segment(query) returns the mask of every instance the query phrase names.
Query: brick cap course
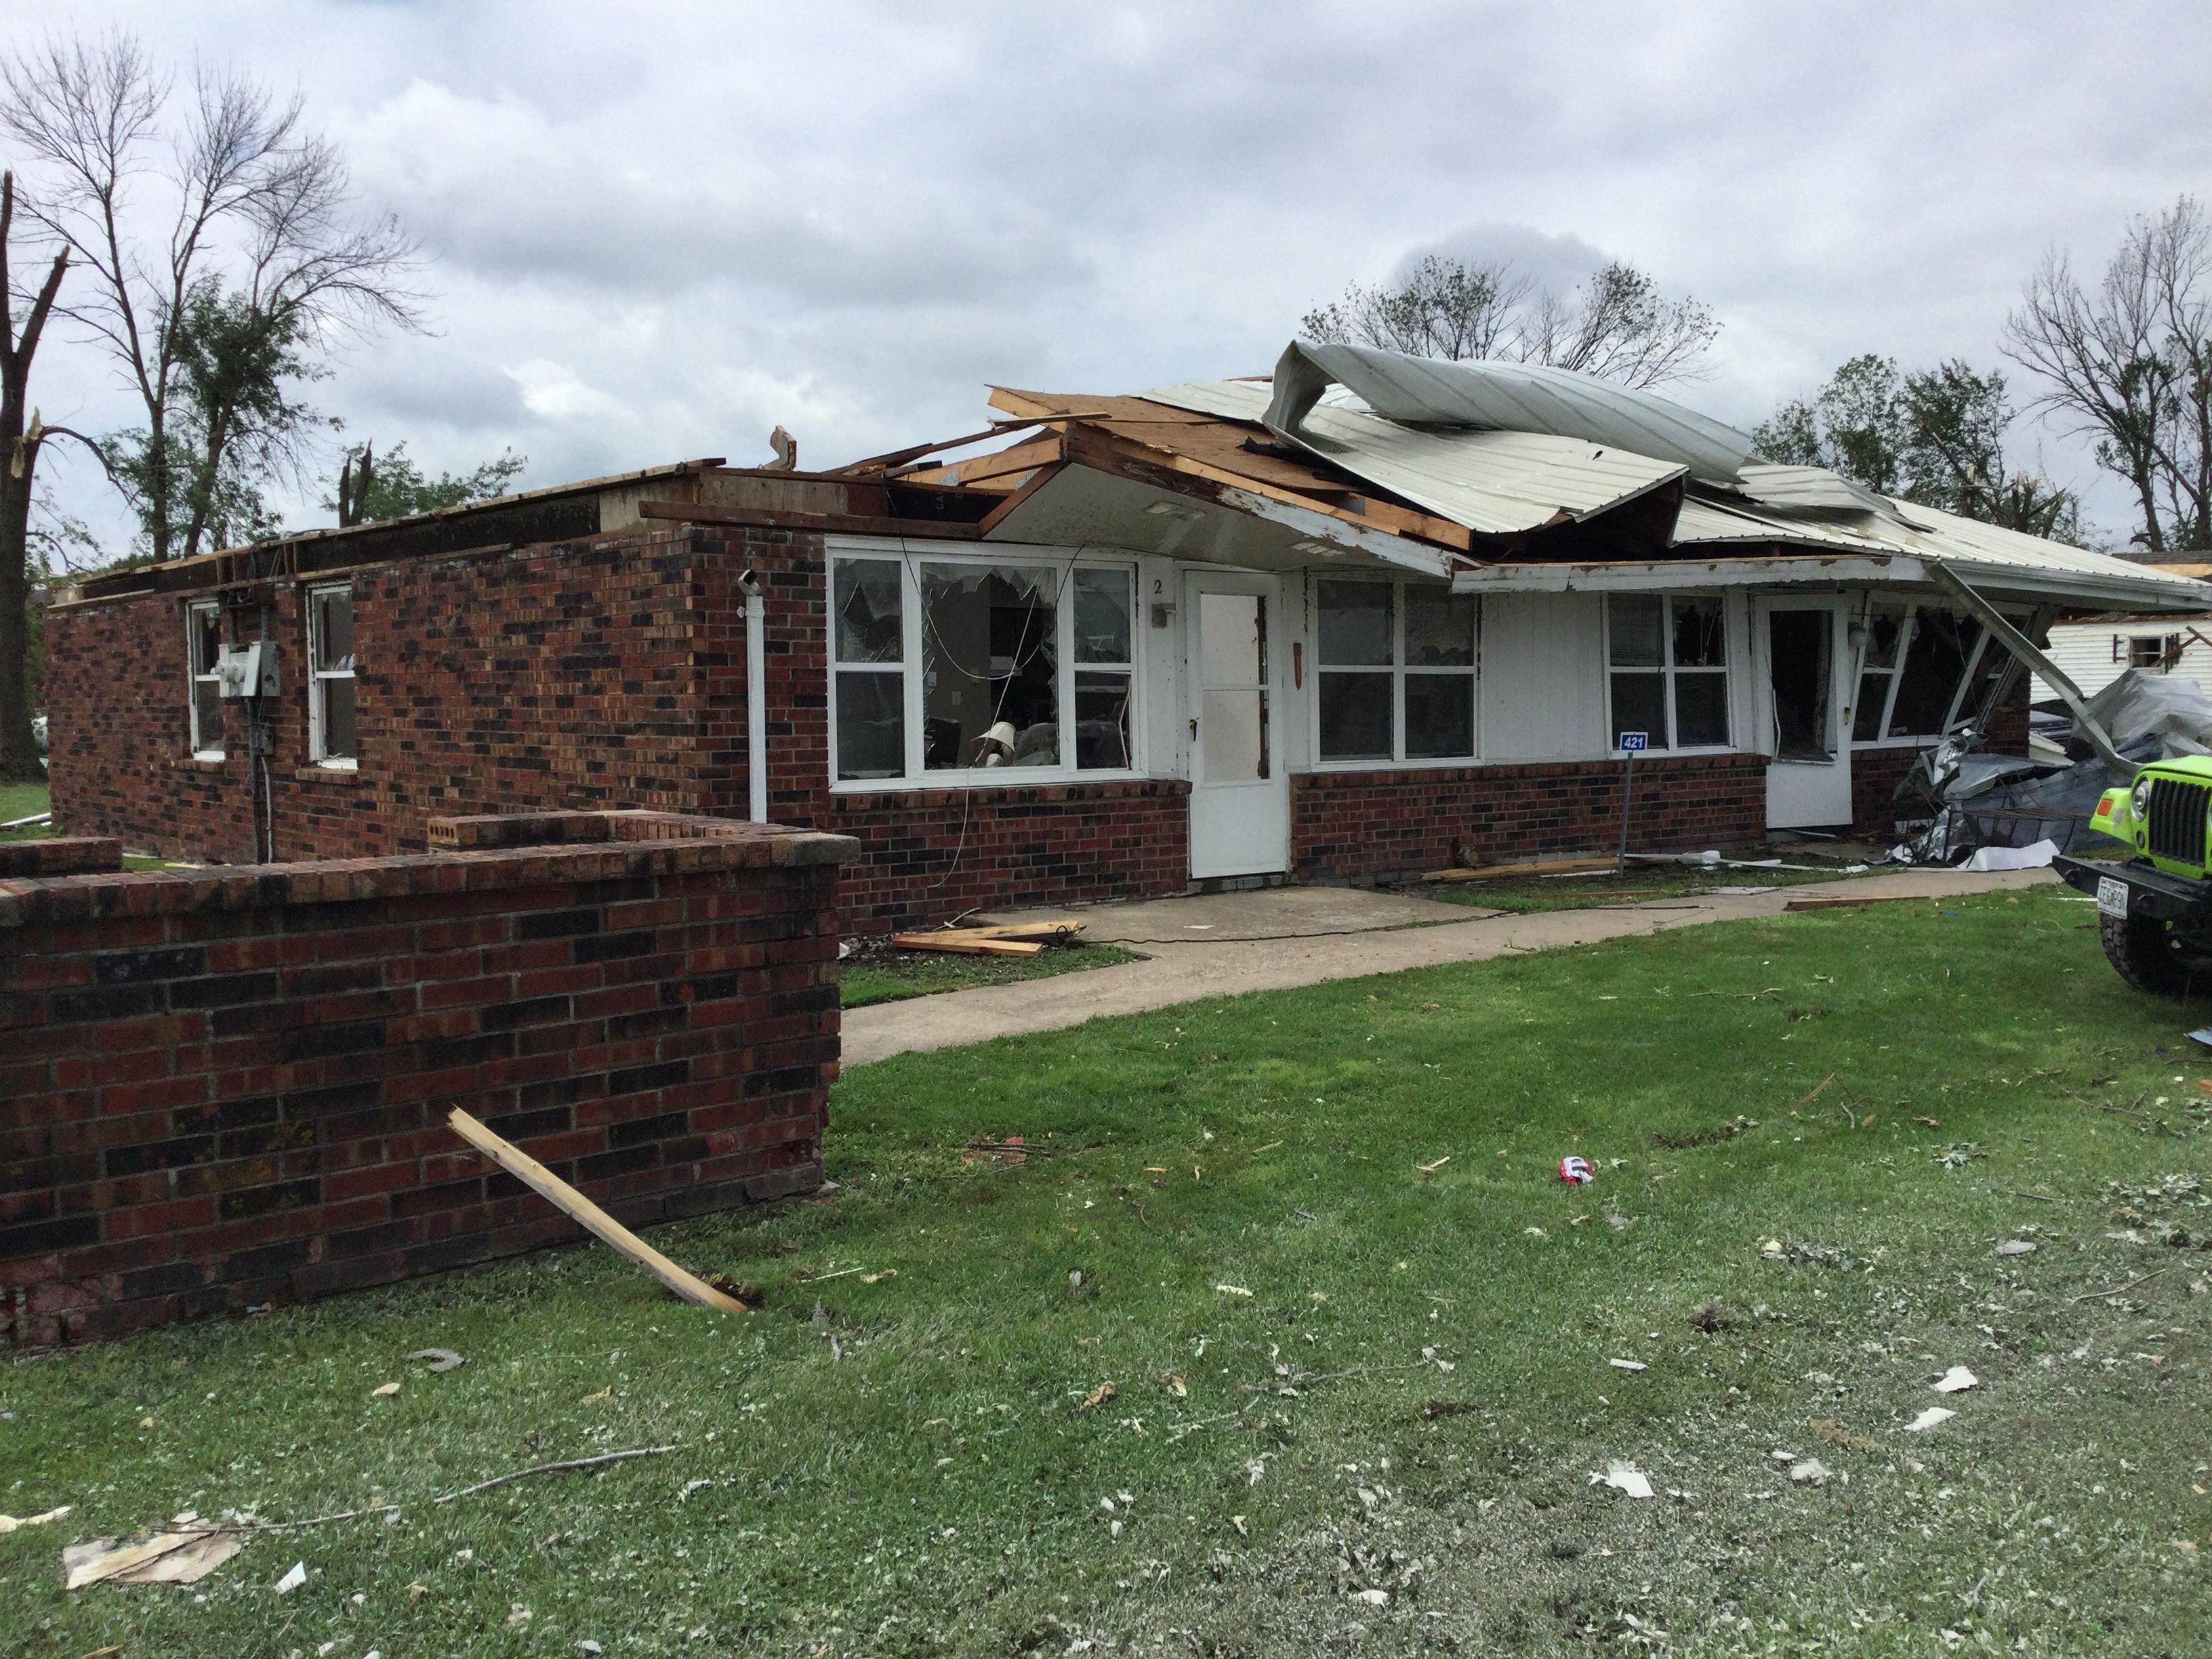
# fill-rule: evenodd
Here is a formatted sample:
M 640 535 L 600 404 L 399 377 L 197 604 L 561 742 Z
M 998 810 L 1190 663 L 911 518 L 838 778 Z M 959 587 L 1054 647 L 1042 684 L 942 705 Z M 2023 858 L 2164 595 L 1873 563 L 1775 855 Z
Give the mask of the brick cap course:
M 887 809 L 907 810 L 967 805 L 977 807 L 1018 806 L 1042 804 L 1188 796 L 1191 786 L 1187 779 L 1127 779 L 1094 783 L 1047 783 L 964 787 L 959 786 L 891 788 L 836 792 L 828 797 L 830 811 L 878 812 Z
M 122 915 L 149 916 L 208 910 L 248 910 L 371 898 L 382 899 L 751 867 L 834 866 L 857 857 L 860 846 L 853 837 L 761 824 L 659 812 L 611 811 L 430 820 L 434 854 L 178 872 L 113 872 L 0 879 L 0 931 Z M 561 819 L 556 833 L 503 828 L 539 819 Z M 112 848 L 119 865 L 119 844 L 84 838 Z M 64 844 L 47 842 L 21 844 L 30 848 Z
M 1492 783 L 1519 777 L 1620 776 L 1626 757 L 1615 757 L 1571 761 L 1498 761 L 1454 767 L 1324 770 L 1293 774 L 1293 781 L 1300 789 L 1370 789 L 1389 786 L 1419 787 L 1465 782 Z M 1638 756 L 1638 779 L 1664 772 L 1679 773 L 1736 769 L 1747 763 L 1765 767 L 1768 757 L 1752 751 L 1715 751 L 1683 755 L 1649 750 Z
M 73 836 L 0 844 L 0 877 L 52 877 L 85 873 L 119 872 L 123 866 L 123 849 L 118 839 L 109 837 Z

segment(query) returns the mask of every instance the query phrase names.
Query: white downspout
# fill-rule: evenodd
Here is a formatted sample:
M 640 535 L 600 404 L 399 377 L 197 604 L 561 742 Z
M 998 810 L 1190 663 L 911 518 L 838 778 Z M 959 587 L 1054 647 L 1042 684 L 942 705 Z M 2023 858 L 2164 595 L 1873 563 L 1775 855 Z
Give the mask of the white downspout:
M 738 579 L 744 599 L 747 724 L 749 782 L 749 817 L 754 823 L 768 822 L 767 727 L 765 705 L 764 623 L 764 597 L 758 578 L 748 568 Z

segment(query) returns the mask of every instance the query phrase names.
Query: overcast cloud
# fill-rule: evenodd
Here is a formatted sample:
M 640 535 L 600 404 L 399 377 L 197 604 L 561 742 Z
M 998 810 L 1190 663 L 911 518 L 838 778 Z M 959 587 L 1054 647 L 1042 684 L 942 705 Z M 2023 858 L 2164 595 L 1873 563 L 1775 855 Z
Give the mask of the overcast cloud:
M 1426 251 L 1515 257 L 1542 279 L 1567 283 L 1606 258 L 1625 258 L 1711 306 L 1724 325 L 1706 382 L 1677 395 L 1747 426 L 1860 350 L 1996 365 L 1996 331 L 2034 260 L 2054 244 L 2098 269 L 2130 216 L 2207 190 L 2212 140 L 2197 68 L 2212 62 L 2212 9 L 2201 4 L 1834 7 L 1342 3 L 953 6 L 185 0 L 149 6 L 80 3 L 0 15 L 0 46 L 21 46 L 48 27 L 134 27 L 161 58 L 226 61 L 305 93 L 312 115 L 349 153 L 364 207 L 394 211 L 423 243 L 434 332 L 351 349 L 312 395 L 356 436 L 399 441 L 432 467 L 467 468 L 510 446 L 529 455 L 528 485 L 707 454 L 759 462 L 778 422 L 799 436 L 802 465 L 827 465 L 979 425 L 987 383 L 1101 392 L 1267 370 L 1305 311 Z M 33 395 L 50 420 L 106 430 L 132 413 L 89 349 L 58 341 L 42 355 Z M 2115 526 L 2126 511 L 2075 443 L 2042 434 L 2045 462 Z M 50 477 L 64 505 L 120 533 L 96 474 L 57 452 Z M 325 521 L 311 502 L 290 503 L 294 525 Z

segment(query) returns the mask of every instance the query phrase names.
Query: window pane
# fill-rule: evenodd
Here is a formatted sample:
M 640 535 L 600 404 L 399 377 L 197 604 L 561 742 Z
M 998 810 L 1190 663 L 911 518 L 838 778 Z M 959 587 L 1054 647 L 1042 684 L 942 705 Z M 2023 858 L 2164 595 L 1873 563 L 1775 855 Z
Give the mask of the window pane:
M 1626 731 L 1646 732 L 1651 750 L 1668 747 L 1665 706 L 1665 675 L 1658 672 L 1641 673 L 1613 672 L 1611 677 L 1612 725 L 1614 747 L 1618 748 L 1620 735 Z
M 1266 738 L 1267 695 L 1263 689 L 1207 690 L 1201 694 L 1200 744 L 1202 781 L 1210 783 L 1249 782 L 1269 776 Z
M 349 670 L 353 667 L 354 648 L 350 590 L 334 589 L 319 591 L 313 597 L 313 667 L 319 670 Z
M 1073 573 L 1074 650 L 1077 663 L 1117 664 L 1131 662 L 1131 574 L 1125 570 L 1079 569 Z
M 1392 661 L 1391 589 L 1386 583 L 1322 581 L 1316 583 L 1319 616 L 1318 661 L 1322 665 L 1389 665 Z
M 1722 605 L 1717 598 L 1675 599 L 1673 618 L 1674 665 L 1677 667 L 1720 667 L 1725 663 Z
M 1478 601 L 1473 595 L 1457 596 L 1444 591 L 1409 586 L 1405 592 L 1407 662 L 1411 666 L 1471 666 L 1474 665 L 1475 626 Z
M 221 639 L 221 613 L 215 605 L 192 607 L 188 620 L 188 645 L 191 672 L 196 675 L 213 673 L 219 655 Z
M 1076 760 L 1079 769 L 1122 769 L 1133 765 L 1129 737 L 1130 676 L 1125 673 L 1079 672 L 1075 676 Z
M 1474 677 L 1470 674 L 1408 674 L 1405 678 L 1406 753 L 1408 758 L 1424 759 L 1473 757 L 1474 750 Z
M 324 701 L 322 759 L 357 759 L 356 680 L 343 676 L 318 680 Z
M 2011 654 L 1998 640 L 1992 639 L 1983 651 L 1973 670 L 1972 676 L 1958 706 L 1958 719 L 1971 723 L 1978 716 L 1983 704 L 1994 690 L 1997 681 L 2011 665 Z
M 1678 673 L 1675 678 L 1675 733 L 1678 747 L 1725 746 L 1729 739 L 1727 701 L 1727 677 L 1723 672 Z
M 1881 738 L 1884 706 L 1892 677 L 1889 673 L 1870 672 L 1862 673 L 1853 716 L 1852 739 L 1856 742 L 1872 742 Z
M 1392 759 L 1392 710 L 1394 677 L 1391 673 L 1324 672 L 1320 677 L 1319 702 L 1320 754 L 1324 761 Z
M 1978 623 L 1947 611 L 1923 609 L 1916 614 L 1890 726 L 1891 735 L 1933 736 L 1938 733 L 1980 628 Z
M 935 769 L 968 766 L 1057 766 L 1060 762 L 1056 606 L 1057 574 L 1050 568 L 930 564 L 922 568 L 924 766 Z
M 1664 608 L 1661 598 L 1647 595 L 1614 595 L 1608 601 L 1611 662 L 1615 666 L 1660 666 Z
M 224 732 L 222 714 L 222 703 L 217 684 L 212 681 L 196 680 L 192 686 L 192 699 L 197 715 L 197 732 L 194 741 L 195 750 L 206 752 L 221 751 L 224 747 Z
M 836 650 L 837 660 L 848 664 L 902 661 L 902 574 L 899 564 L 878 560 L 838 560 L 835 564 Z
M 836 744 L 839 780 L 892 778 L 903 775 L 903 676 L 896 673 L 840 672 L 836 677 L 837 702 Z
M 1865 644 L 1864 666 L 1869 669 L 1887 669 L 1895 666 L 1897 649 L 1904 631 L 1905 612 L 1901 606 L 1875 605 L 1868 621 Z

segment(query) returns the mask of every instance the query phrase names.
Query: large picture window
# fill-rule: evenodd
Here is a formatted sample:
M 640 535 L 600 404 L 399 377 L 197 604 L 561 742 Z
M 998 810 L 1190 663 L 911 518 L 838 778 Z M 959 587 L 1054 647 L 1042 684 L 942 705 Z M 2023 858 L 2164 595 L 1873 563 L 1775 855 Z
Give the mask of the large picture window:
M 1397 763 L 1470 760 L 1476 753 L 1475 706 L 1478 600 L 1437 586 L 1407 582 L 1317 580 L 1315 584 L 1317 754 L 1322 764 Z
M 1645 732 L 1651 749 L 1725 748 L 1730 743 L 1724 607 L 1717 596 L 1616 593 L 1607 599 L 1607 634 L 1611 727 L 1615 748 L 1623 732 Z
M 1128 567 L 853 555 L 833 560 L 832 670 L 835 780 L 848 785 L 933 775 L 939 781 L 1003 772 L 1009 781 L 1046 775 L 1133 769 L 1133 574 Z
M 310 758 L 314 764 L 337 769 L 353 768 L 358 761 L 353 606 L 350 588 L 342 585 L 310 589 L 308 604 L 309 720 Z
M 189 696 L 188 712 L 191 750 L 196 759 L 221 760 L 225 754 L 222 702 L 216 670 L 222 639 L 222 617 L 217 601 L 192 602 L 186 610 Z
M 1972 719 L 2010 660 L 2002 646 L 1993 643 L 1978 621 L 1938 607 L 1877 602 L 1859 633 L 1860 670 L 1852 724 L 1853 742 L 1860 744 L 1933 739 Z

